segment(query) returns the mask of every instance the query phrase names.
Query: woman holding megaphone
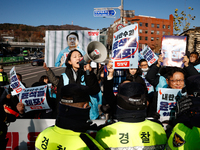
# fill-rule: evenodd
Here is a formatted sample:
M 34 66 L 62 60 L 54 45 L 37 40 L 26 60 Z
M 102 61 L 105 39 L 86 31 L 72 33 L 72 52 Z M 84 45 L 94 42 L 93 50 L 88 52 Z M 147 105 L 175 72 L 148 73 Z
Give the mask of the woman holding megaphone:
M 82 67 L 81 66 L 79 62 L 83 59 L 83 57 L 81 53 L 77 50 L 76 49 L 71 51 L 70 51 L 68 55 L 65 63 L 66 65 L 65 73 L 62 73 L 60 77 L 57 89 L 57 99 L 56 97 L 57 104 L 58 104 L 61 98 L 60 97 L 61 88 L 66 85 L 73 83 L 75 83 L 83 85 L 87 85 L 90 89 L 90 95 L 95 95 L 99 93 L 100 89 L 96 75 L 94 74 L 90 65 L 91 64 L 87 64 Z M 89 75 L 86 75 L 86 70 L 89 70 Z M 93 119 L 95 118 L 90 118 Z M 79 94 L 78 92 L 77 94 Z M 91 99 L 91 96 L 90 97 Z

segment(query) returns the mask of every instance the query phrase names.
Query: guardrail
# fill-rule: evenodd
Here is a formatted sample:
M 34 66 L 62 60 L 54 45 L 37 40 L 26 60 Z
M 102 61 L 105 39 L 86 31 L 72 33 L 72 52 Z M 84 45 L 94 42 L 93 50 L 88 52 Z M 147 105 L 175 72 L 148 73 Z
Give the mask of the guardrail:
M 16 64 L 14 65 L 18 64 L 29 63 L 33 60 L 24 60 L 24 57 L 23 56 L 19 56 L 17 57 L 0 57 L 0 65 L 4 65 L 4 66 L 9 65 L 13 65 Z

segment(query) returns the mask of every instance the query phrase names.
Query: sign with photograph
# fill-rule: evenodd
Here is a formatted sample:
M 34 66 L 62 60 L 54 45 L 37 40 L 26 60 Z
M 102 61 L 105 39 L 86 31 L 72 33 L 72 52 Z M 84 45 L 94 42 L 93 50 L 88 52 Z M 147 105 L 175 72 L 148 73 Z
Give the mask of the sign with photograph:
M 65 62 L 66 59 L 68 54 L 71 50 L 76 49 L 80 51 L 82 55 L 83 55 L 87 54 L 85 52 L 89 43 L 92 41 L 99 41 L 99 34 L 100 34 L 98 30 L 59 30 L 57 31 L 46 31 L 45 40 L 45 63 L 46 63 L 48 67 L 66 67 Z
M 138 39 L 138 24 L 135 24 L 124 27 L 115 33 L 114 32 L 113 43 L 112 58 L 113 64 L 113 68 L 116 69 L 123 69 L 134 68 L 138 68 L 138 44 L 139 46 Z
M 182 61 L 184 56 L 185 56 L 186 50 L 186 45 L 187 37 L 185 36 L 170 36 L 164 35 L 162 41 L 162 47 L 161 51 L 163 59 L 163 66 L 170 66 L 183 67 L 184 65 Z

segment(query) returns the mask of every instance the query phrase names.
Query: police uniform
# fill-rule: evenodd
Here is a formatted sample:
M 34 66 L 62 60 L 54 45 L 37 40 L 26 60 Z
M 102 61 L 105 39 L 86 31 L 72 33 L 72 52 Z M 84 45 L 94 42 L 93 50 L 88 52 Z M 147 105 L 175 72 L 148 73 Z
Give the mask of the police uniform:
M 95 139 L 105 148 L 118 149 L 128 148 L 131 149 L 143 149 L 141 148 L 148 149 L 164 149 L 167 139 L 165 132 L 163 128 L 160 124 L 147 120 L 144 121 L 136 123 L 118 122 L 111 125 L 105 127 L 98 131 Z
M 96 127 L 91 126 L 91 122 L 88 122 L 89 118 L 90 107 L 86 108 L 84 108 L 74 107 L 63 103 L 72 103 L 89 102 L 90 98 L 88 92 L 89 88 L 85 86 L 78 84 L 70 84 L 61 88 L 61 101 L 62 103 L 59 103 L 59 112 L 56 119 L 56 123 L 54 127 L 49 127 L 43 131 L 39 134 L 36 140 L 35 147 L 38 149 L 43 150 L 55 150 L 53 149 L 65 150 L 82 149 L 87 150 L 91 149 L 92 150 L 103 150 L 104 148 L 94 139 L 85 132 L 88 130 L 92 130 Z
M 189 128 L 182 123 L 178 123 L 173 129 L 173 130 L 169 138 L 166 146 L 166 150 L 199 150 L 200 148 L 200 128 L 195 127 L 195 125 L 192 129 L 190 128 Z
M 60 128 L 55 125 L 55 126 L 47 128 L 37 137 L 35 146 L 39 149 L 41 150 L 43 149 L 47 150 L 50 149 L 59 149 L 59 148 L 64 150 L 64 149 L 68 150 L 79 149 L 89 150 L 88 146 L 87 145 L 84 140 L 91 142 L 89 143 L 95 145 L 97 148 L 98 149 L 102 150 L 103 149 L 99 144 L 98 142 L 97 142 L 90 136 L 86 133 L 75 132 L 71 130 L 68 130 Z
M 98 131 L 95 139 L 106 149 L 108 148 L 113 149 L 119 150 L 128 149 L 132 150 L 139 149 L 160 149 L 160 150 L 164 149 L 165 145 L 167 141 L 167 137 L 164 129 L 161 124 L 149 120 L 145 120 L 146 114 L 146 101 L 145 90 L 143 86 L 139 83 L 133 82 L 128 83 L 124 83 L 120 85 L 117 96 L 111 96 L 112 92 L 106 93 L 105 98 L 109 97 L 111 99 L 105 99 L 108 101 L 115 101 L 109 103 L 115 104 L 116 101 L 116 106 L 113 110 L 114 118 L 116 118 L 119 122 L 109 125 L 105 127 Z M 112 87 L 106 87 L 111 85 L 109 85 L 106 80 L 104 85 L 106 90 L 110 91 Z M 111 95 L 106 95 L 109 94 Z
M 0 72 L 0 86 L 3 86 L 7 84 L 8 82 L 8 78 L 6 73 L 4 72 Z

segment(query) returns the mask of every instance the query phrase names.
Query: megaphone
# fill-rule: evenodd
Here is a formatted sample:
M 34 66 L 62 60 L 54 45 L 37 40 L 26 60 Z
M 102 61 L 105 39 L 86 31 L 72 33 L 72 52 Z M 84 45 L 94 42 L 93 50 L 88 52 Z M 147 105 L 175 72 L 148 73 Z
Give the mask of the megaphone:
M 86 53 L 83 58 L 79 63 L 82 67 L 83 64 L 91 63 L 89 62 L 93 61 L 97 63 L 100 63 L 106 60 L 107 56 L 107 50 L 105 46 L 100 42 L 96 41 L 93 41 L 89 43 L 87 47 Z M 86 70 L 86 74 L 89 75 L 89 70 Z
M 107 50 L 105 46 L 100 42 L 96 41 L 93 41 L 89 43 L 87 47 L 86 54 L 83 59 L 88 63 L 90 60 L 96 62 L 96 63 L 100 63 L 106 60 L 107 56 Z

